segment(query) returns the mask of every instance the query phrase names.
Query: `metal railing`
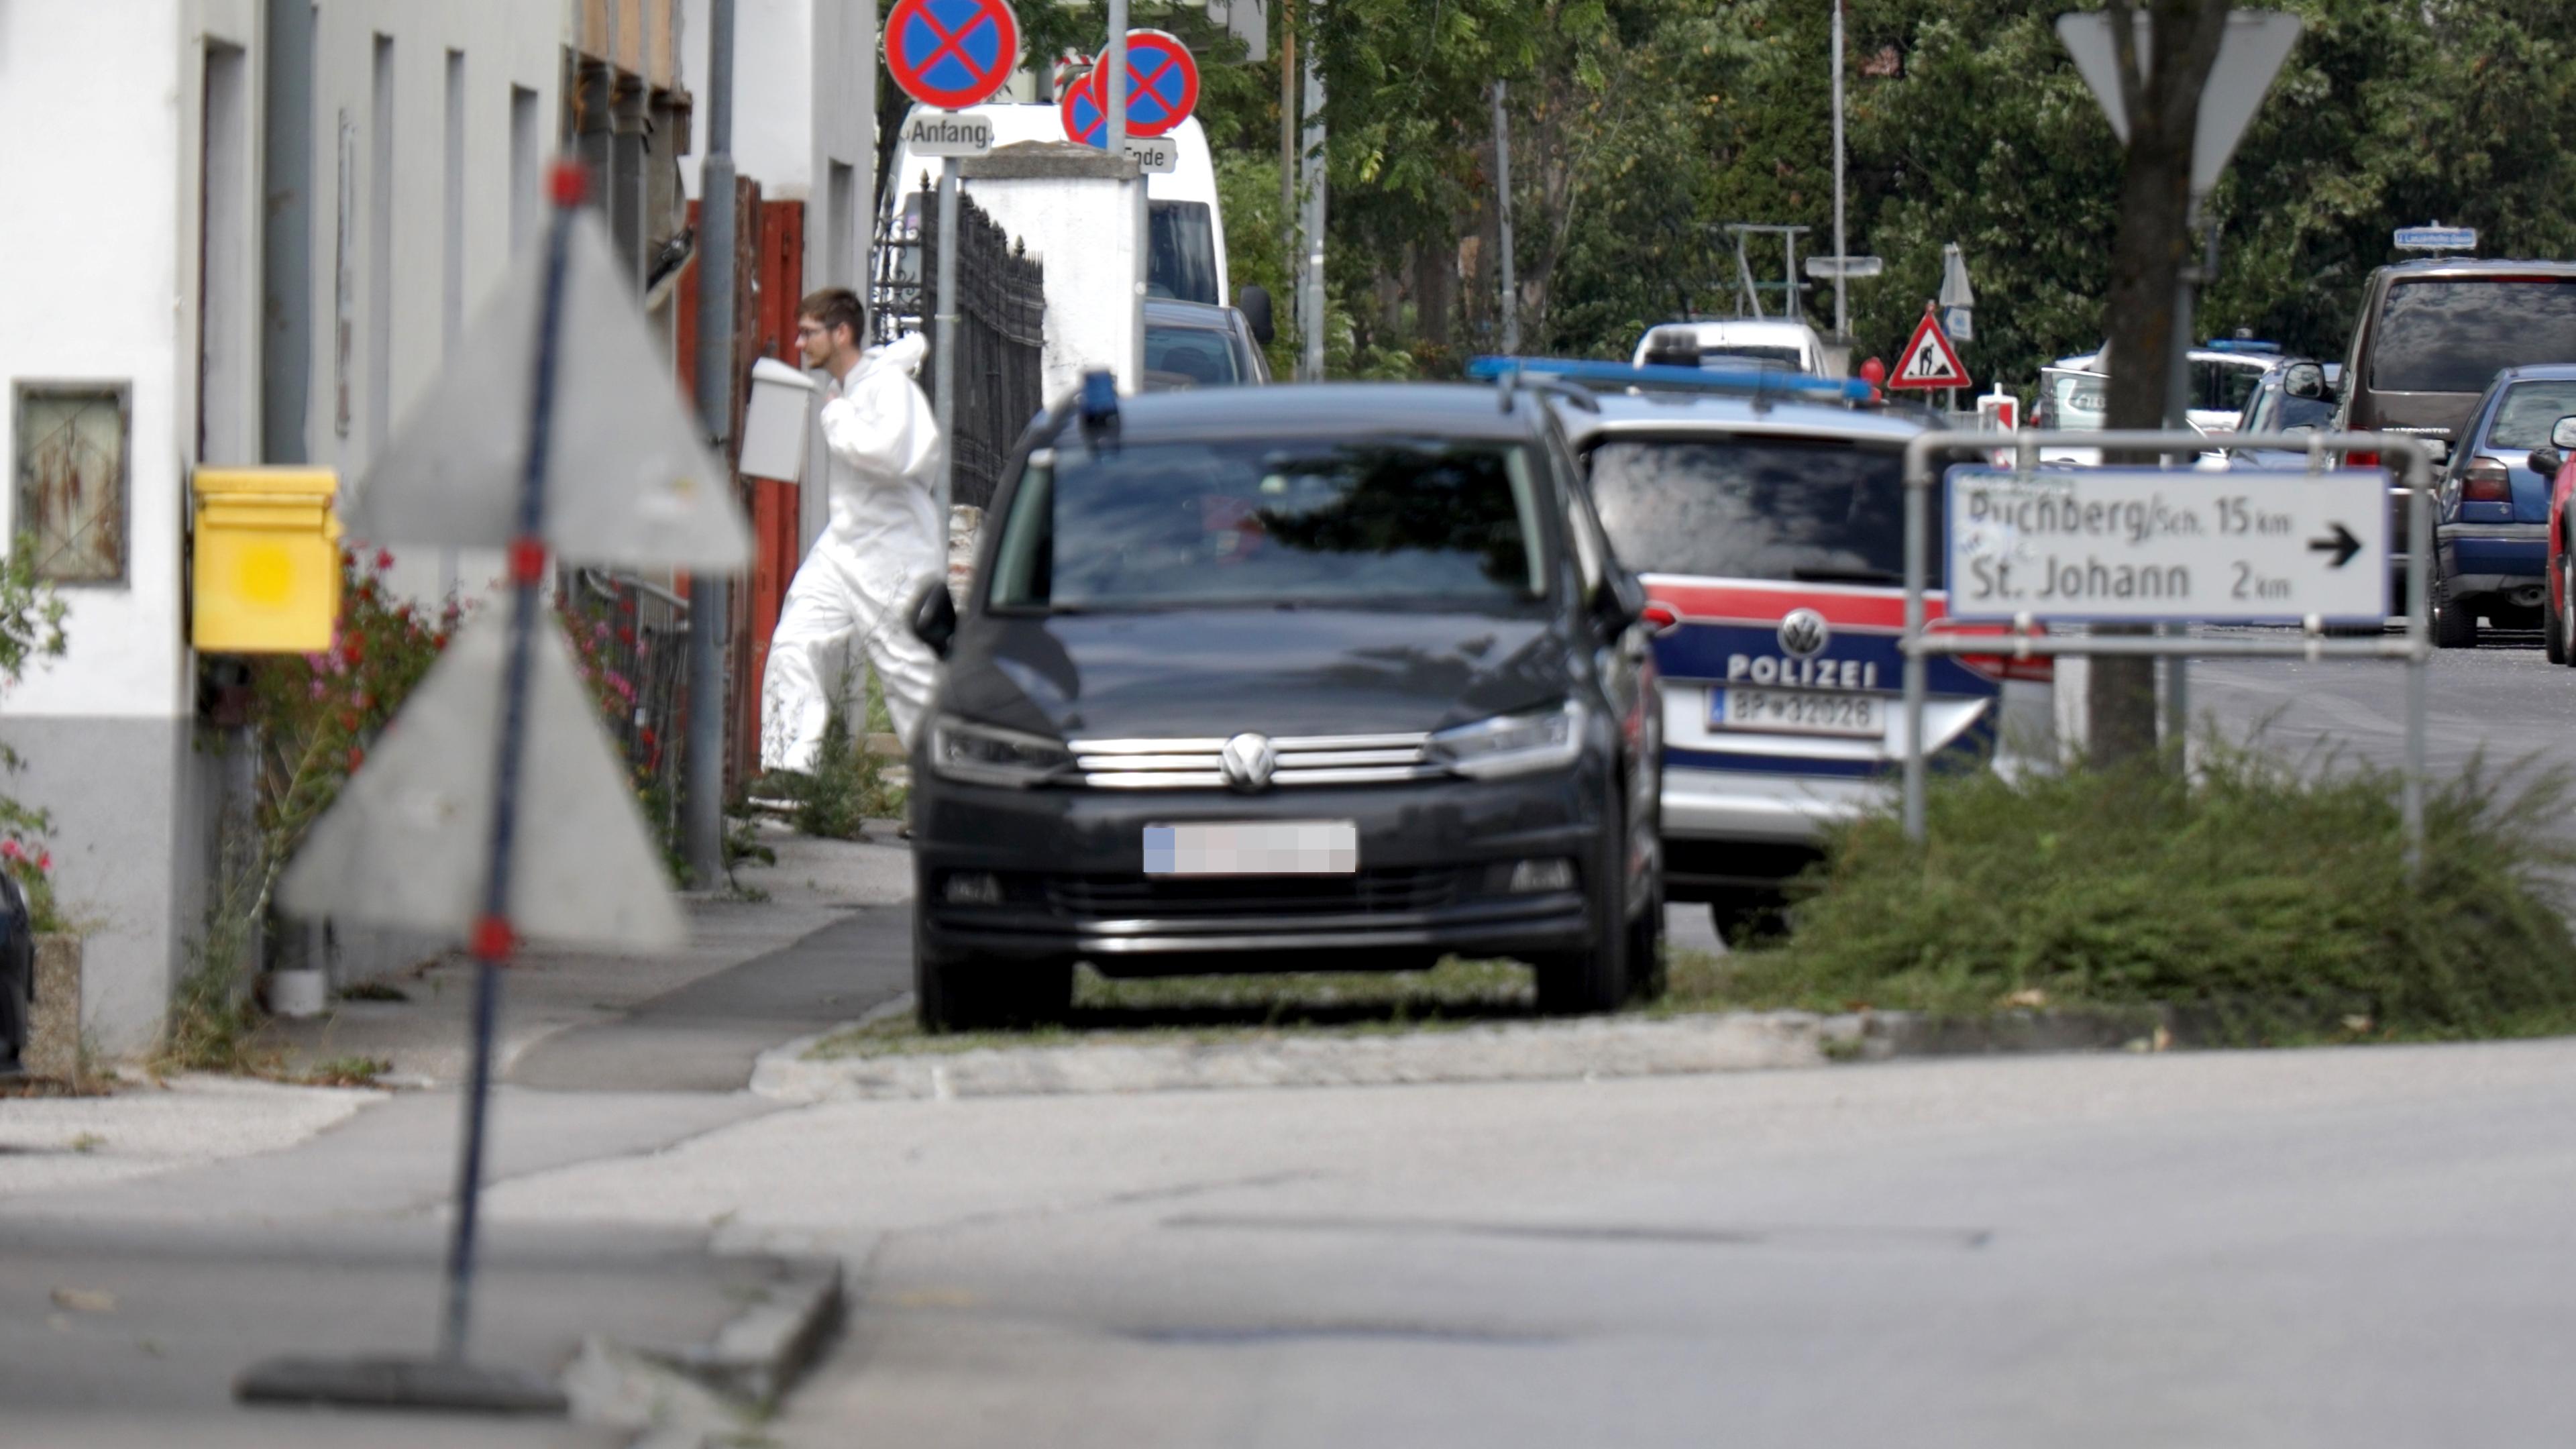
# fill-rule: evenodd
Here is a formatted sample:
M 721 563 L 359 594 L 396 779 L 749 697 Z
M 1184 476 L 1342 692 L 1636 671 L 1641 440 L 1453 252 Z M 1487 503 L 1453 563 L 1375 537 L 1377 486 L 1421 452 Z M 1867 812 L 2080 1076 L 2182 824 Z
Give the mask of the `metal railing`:
M 2116 656 L 2322 659 L 2336 657 L 2396 658 L 2407 664 L 2407 763 L 2402 782 L 2401 811 L 2409 868 L 2420 869 L 2423 851 L 2430 565 L 2432 546 L 2432 455 L 2421 439 L 2397 433 L 2299 433 L 2233 434 L 2214 439 L 2196 433 L 2026 430 L 2014 432 L 1931 432 L 1911 438 L 1905 452 L 1903 702 L 1907 733 L 1903 770 L 1903 828 L 1909 841 L 1926 839 L 1928 753 L 1924 746 L 1929 660 L 1932 656 Z M 2405 634 L 2397 638 L 2327 639 L 2322 618 L 2310 614 L 2297 638 L 2191 638 L 2186 635 L 2051 635 L 2024 613 L 2002 634 L 1937 634 L 1927 631 L 1929 490 L 1941 484 L 1935 457 L 2012 450 L 2017 476 L 2035 476 L 2044 446 L 2166 456 L 2257 449 L 2303 453 L 2310 473 L 2323 473 L 2331 456 L 2358 451 L 2404 460 L 2404 478 L 2391 490 L 2408 496 L 2406 565 L 2408 590 Z M 2085 468 L 2052 464 L 2052 470 L 2080 480 Z
M 581 634 L 575 641 L 581 658 L 600 672 L 599 686 L 615 704 L 606 719 L 640 791 L 651 802 L 654 827 L 667 839 L 676 839 L 680 777 L 684 762 L 689 602 L 685 596 L 645 580 L 585 567 L 576 571 L 576 591 L 567 601 L 568 625 Z

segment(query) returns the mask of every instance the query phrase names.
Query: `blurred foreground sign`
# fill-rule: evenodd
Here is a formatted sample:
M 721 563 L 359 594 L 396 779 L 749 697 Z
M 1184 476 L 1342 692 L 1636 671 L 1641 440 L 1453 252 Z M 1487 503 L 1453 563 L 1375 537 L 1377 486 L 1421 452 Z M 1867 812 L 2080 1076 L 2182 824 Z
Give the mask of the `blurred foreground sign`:
M 500 550 L 517 538 L 532 411 L 542 391 L 551 410 L 543 543 L 563 560 L 735 573 L 750 561 L 751 540 L 724 469 L 679 401 L 676 386 L 618 265 L 597 212 L 584 210 L 569 218 L 554 373 L 547 390 L 537 387 L 545 279 L 543 248 L 521 256 L 440 374 L 341 510 L 347 533 L 364 541 Z
M 1985 466 L 1958 466 L 1945 478 L 1946 580 L 1950 618 L 1983 620 L 2216 622 L 2383 621 L 2388 613 L 2389 479 L 2384 471 L 2056 469 L 2025 475 Z
M 337 801 L 314 827 L 280 884 L 280 905 L 291 914 L 462 938 L 486 906 L 508 631 L 505 612 L 484 609 L 460 630 Z M 508 886 L 511 929 L 530 942 L 658 950 L 684 945 L 685 928 L 620 761 L 557 624 L 541 619 L 532 632 L 523 760 L 515 805 L 520 821 Z

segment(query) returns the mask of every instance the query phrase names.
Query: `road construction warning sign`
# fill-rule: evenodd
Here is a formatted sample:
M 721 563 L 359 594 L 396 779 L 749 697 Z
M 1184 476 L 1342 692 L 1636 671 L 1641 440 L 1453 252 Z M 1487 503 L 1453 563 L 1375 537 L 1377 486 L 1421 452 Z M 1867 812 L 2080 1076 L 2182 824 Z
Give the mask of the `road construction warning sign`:
M 1926 312 L 1905 348 L 1886 385 L 1892 389 L 1930 389 L 1967 387 L 1970 381 L 1960 360 L 1935 311 L 1927 305 Z

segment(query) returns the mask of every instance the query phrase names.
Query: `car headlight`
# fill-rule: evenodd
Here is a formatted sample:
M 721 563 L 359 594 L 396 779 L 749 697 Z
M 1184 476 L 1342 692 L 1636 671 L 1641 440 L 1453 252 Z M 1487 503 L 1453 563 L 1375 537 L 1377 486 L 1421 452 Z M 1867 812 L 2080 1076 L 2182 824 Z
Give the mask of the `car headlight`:
M 1581 703 L 1570 700 L 1560 706 L 1543 711 L 1501 716 L 1437 732 L 1429 741 L 1430 757 L 1456 774 L 1479 779 L 1502 778 L 1564 767 L 1580 756 L 1586 715 Z
M 934 722 L 929 748 L 929 766 L 942 777 L 963 782 L 1025 788 L 1040 785 L 1073 767 L 1073 754 L 1062 742 L 1045 737 L 943 717 Z

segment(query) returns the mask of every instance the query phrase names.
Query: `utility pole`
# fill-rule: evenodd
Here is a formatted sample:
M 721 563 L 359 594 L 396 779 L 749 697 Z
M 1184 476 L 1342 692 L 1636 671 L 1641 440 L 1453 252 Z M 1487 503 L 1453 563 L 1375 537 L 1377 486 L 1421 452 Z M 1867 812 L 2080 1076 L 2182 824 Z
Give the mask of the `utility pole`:
M 1106 113 L 1104 143 L 1110 157 L 1124 157 L 1126 136 L 1129 0 L 1108 0 L 1108 43 L 1100 64 L 1105 67 L 1104 100 Z M 1144 384 L 1144 332 L 1143 309 L 1150 263 L 1149 209 L 1146 194 L 1146 175 L 1140 164 L 1136 171 L 1132 204 L 1135 252 L 1130 304 L 1131 328 L 1128 375 L 1131 388 L 1141 394 Z
M 1325 260 L 1326 190 L 1325 167 L 1326 129 L 1322 116 L 1325 104 L 1325 88 L 1316 48 L 1309 46 L 1303 59 L 1305 124 L 1304 137 L 1305 273 L 1303 278 L 1305 359 L 1302 374 L 1305 381 L 1318 382 L 1324 380 L 1326 343 Z
M 1845 226 L 1845 93 L 1844 88 L 1845 0 L 1833 0 L 1831 81 L 1832 85 L 1833 208 L 1835 272 L 1835 328 L 1838 345 L 1849 338 L 1847 280 L 1842 259 L 1848 256 Z
M 1283 0 L 1280 51 L 1280 223 L 1282 230 L 1282 257 L 1289 267 L 1292 284 L 1297 274 L 1299 224 L 1297 198 L 1298 48 L 1296 32 L 1296 0 Z M 1292 291 L 1289 301 L 1292 317 L 1300 301 Z
M 1510 162 L 1510 136 L 1506 106 L 1506 83 L 1497 79 L 1491 88 L 1496 156 L 1497 215 L 1499 224 L 1498 257 L 1502 350 L 1505 355 L 1517 355 L 1521 349 L 1517 299 Z
M 716 458 L 728 460 L 735 359 L 736 168 L 730 152 L 734 71 L 734 0 L 710 0 L 707 153 L 702 164 L 695 385 L 701 421 Z M 695 886 L 710 888 L 723 876 L 723 749 L 725 734 L 724 644 L 728 632 L 728 583 L 720 574 L 702 570 L 691 574 L 687 670 L 689 707 L 683 785 L 683 851 Z

